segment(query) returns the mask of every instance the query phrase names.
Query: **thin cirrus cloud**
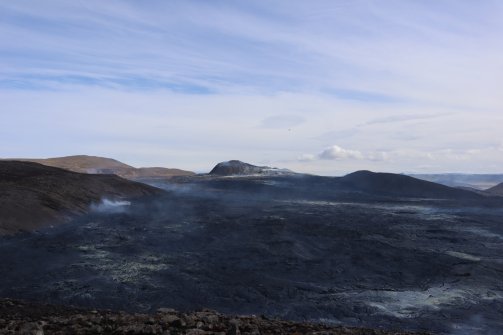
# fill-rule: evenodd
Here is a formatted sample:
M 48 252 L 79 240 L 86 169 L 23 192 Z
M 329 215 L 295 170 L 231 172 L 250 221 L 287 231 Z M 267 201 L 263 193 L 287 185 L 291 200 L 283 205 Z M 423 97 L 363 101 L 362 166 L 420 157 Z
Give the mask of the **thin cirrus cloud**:
M 377 118 L 370 120 L 363 124 L 364 125 L 369 125 L 382 124 L 400 122 L 412 121 L 432 119 L 432 118 L 436 118 L 446 115 L 444 114 L 414 114 L 412 115 L 394 115 Z
M 356 125 L 352 128 L 328 131 L 316 137 L 319 140 L 337 140 L 352 137 L 363 131 L 365 127 L 376 125 L 389 124 L 407 122 L 420 121 L 439 118 L 450 114 L 447 113 L 439 114 L 414 114 L 394 115 L 390 115 L 372 119 Z M 395 132 L 390 136 L 401 139 L 417 139 L 421 137 L 409 133 L 405 134 L 401 131 Z
M 503 84 L 503 5 L 501 1 L 490 0 L 479 3 L 452 0 L 431 2 L 391 0 L 383 3 L 345 0 L 312 2 L 277 0 L 263 2 L 251 1 L 117 1 L 22 1 L 2 1 L 0 9 L 0 96 L 2 103 L 0 134 L 0 156 L 53 156 L 78 153 L 100 154 L 126 160 L 135 165 L 169 165 L 201 171 L 209 169 L 216 160 L 236 158 L 257 162 L 283 163 L 286 167 L 312 173 L 335 174 L 362 168 L 401 172 L 416 169 L 422 159 L 428 159 L 432 171 L 498 172 L 503 163 L 499 150 L 487 145 L 500 137 L 503 105 L 499 91 Z M 471 155 L 453 154 L 472 149 Z M 296 157 L 306 152 L 311 153 L 299 161 Z
M 276 115 L 274 116 L 268 117 L 262 120 L 260 125 L 262 128 L 277 129 L 288 129 L 300 125 L 306 121 L 304 117 L 297 115 Z
M 485 96 L 496 90 L 476 84 L 497 80 L 487 70 L 502 64 L 496 56 L 501 50 L 492 38 L 498 38 L 498 14 L 488 5 L 482 5 L 475 11 L 466 2 L 452 7 L 445 3 L 431 4 L 391 2 L 384 6 L 370 3 L 341 1 L 312 4 L 277 1 L 271 3 L 227 2 L 208 3 L 191 1 L 155 1 L 148 5 L 121 1 L 72 3 L 55 1 L 42 5 L 28 1 L 2 3 L 3 64 L 3 87 L 16 83 L 50 88 L 68 83 L 139 89 L 163 88 L 190 93 L 244 90 L 270 93 L 275 91 L 313 89 L 340 97 L 365 101 L 387 102 L 392 99 L 458 104 L 465 97 L 452 95 L 469 81 L 474 94 Z M 467 53 L 458 52 L 462 42 Z M 497 53 L 487 54 L 492 48 Z M 501 8 L 495 1 L 494 7 Z

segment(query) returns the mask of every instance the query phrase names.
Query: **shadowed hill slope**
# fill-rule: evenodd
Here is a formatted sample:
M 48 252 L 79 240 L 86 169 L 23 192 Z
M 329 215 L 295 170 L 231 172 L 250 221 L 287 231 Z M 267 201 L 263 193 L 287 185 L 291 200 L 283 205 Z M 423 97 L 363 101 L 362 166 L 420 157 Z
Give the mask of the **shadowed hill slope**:
M 104 198 L 118 199 L 158 194 L 162 191 L 150 186 L 126 180 L 114 175 L 94 175 L 77 173 L 61 169 L 30 162 L 10 161 L 0 161 L 0 234 L 13 233 L 22 230 L 32 230 L 48 224 L 60 222 L 76 214 L 86 212 L 91 204 L 100 202 Z

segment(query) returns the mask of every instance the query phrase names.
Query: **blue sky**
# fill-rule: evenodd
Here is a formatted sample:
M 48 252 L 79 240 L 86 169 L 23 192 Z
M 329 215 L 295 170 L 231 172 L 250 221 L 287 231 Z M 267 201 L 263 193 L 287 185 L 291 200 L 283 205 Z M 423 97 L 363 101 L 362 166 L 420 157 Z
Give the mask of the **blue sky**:
M 80 154 L 100 155 L 115 158 L 137 166 L 166 166 L 205 171 L 221 160 L 237 159 L 313 173 L 336 175 L 360 169 L 399 172 L 503 172 L 503 98 L 503 2 L 497 0 L 469 1 L 458 0 L 316 1 L 17 1 L 0 2 L 0 114 L 0 157 L 47 157 Z

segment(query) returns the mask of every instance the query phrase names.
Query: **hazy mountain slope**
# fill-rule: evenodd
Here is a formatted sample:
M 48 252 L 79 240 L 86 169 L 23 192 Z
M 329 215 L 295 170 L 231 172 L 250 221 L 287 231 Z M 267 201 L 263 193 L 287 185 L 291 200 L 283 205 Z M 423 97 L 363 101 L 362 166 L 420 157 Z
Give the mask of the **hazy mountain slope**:
M 115 174 L 124 178 L 130 179 L 151 178 L 168 178 L 174 176 L 181 176 L 194 174 L 193 172 L 177 169 L 158 167 L 135 168 L 114 159 L 102 157 L 82 155 L 74 155 L 76 156 L 71 156 L 43 159 L 15 159 L 21 161 L 27 161 L 34 162 L 49 166 L 61 168 L 80 173 L 101 174 Z
M 480 190 L 484 190 L 491 187 L 503 182 L 503 174 L 471 174 L 449 173 L 444 174 L 410 174 L 409 176 L 416 178 L 433 182 L 441 184 L 452 187 L 469 187 L 474 188 Z
M 503 196 L 503 183 L 501 183 L 497 185 L 486 190 L 485 193 L 487 193 L 493 195 L 499 196 Z
M 341 178 L 340 182 L 344 187 L 374 194 L 384 194 L 396 196 L 416 197 L 437 198 L 480 198 L 480 195 L 470 191 L 452 188 L 447 186 L 434 183 L 399 174 L 385 173 L 376 173 L 368 171 L 357 171 Z
M 32 162 L 8 161 L 0 161 L 0 234 L 11 233 L 21 230 L 31 230 L 49 224 L 60 222 L 76 214 L 86 212 L 92 203 L 98 203 L 104 198 L 126 198 L 157 194 L 161 191 L 153 187 L 126 180 L 114 175 L 94 175 L 77 173 Z

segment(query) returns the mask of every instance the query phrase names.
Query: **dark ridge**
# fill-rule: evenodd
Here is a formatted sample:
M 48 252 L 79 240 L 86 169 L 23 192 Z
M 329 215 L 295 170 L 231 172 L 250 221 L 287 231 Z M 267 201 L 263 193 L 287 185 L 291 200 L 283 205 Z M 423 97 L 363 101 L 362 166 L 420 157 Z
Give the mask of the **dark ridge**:
M 404 175 L 388 173 L 375 173 L 370 171 L 362 170 L 346 175 L 340 179 L 341 186 L 348 188 L 374 194 L 386 194 L 398 196 L 434 198 L 467 199 L 480 199 L 482 196 L 473 192 L 465 190 L 453 188 L 446 186 Z
M 219 163 L 210 171 L 210 175 L 226 176 L 237 175 L 244 175 L 259 174 L 264 172 L 264 170 L 271 168 L 266 167 L 261 167 L 250 164 L 237 160 L 232 160 L 228 161 Z
M 116 199 L 132 198 L 151 195 L 160 194 L 162 191 L 154 187 L 131 181 L 126 180 L 115 175 L 95 175 L 78 173 L 30 162 L 20 161 L 0 161 L 0 217 L 0 235 L 13 233 L 23 230 L 33 230 L 49 224 L 59 223 L 76 215 L 87 212 L 91 203 L 99 203 L 103 198 Z

